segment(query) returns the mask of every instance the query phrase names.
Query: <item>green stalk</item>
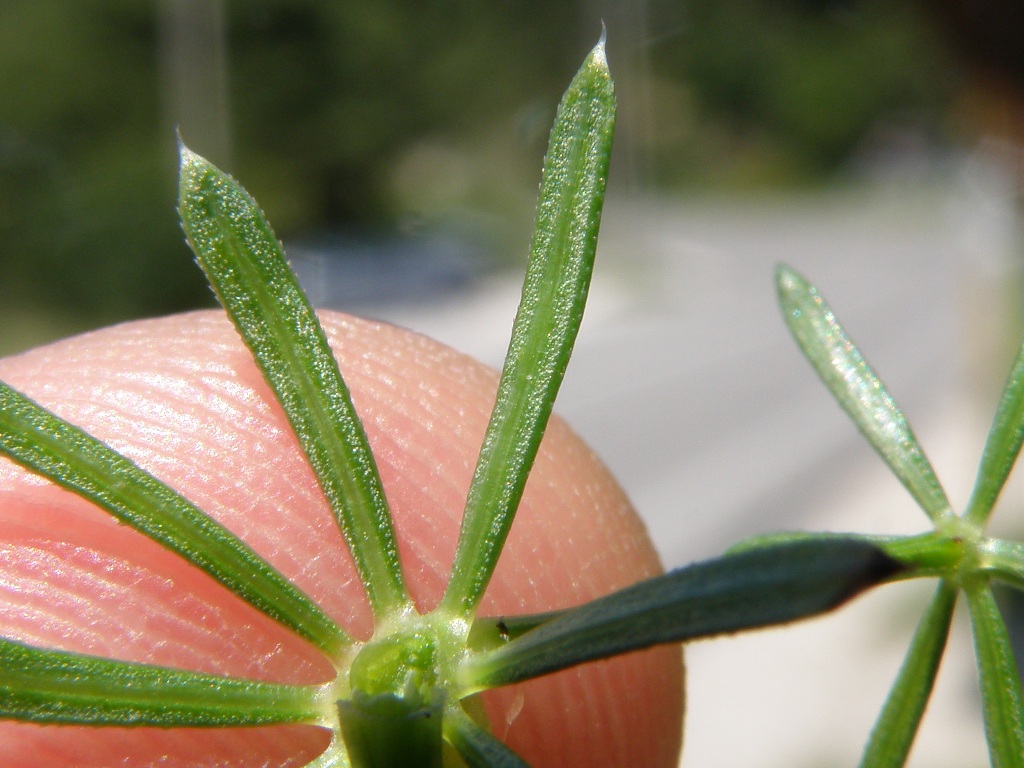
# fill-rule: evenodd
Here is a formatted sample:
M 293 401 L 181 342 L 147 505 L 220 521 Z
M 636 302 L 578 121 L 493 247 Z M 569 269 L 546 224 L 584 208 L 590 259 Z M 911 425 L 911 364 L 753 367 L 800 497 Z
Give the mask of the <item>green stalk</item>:
M 451 577 L 441 608 L 467 616 L 473 612 L 488 584 L 517 509 L 566 368 L 583 314 L 596 248 L 614 125 L 615 101 L 602 38 L 585 61 L 560 102 L 544 165 L 539 203 L 527 272 L 493 411 L 469 491 Z
M 392 694 L 368 696 L 357 690 L 352 699 L 339 702 L 338 707 L 341 729 L 349 756 L 355 768 L 398 768 L 405 766 L 420 768 L 443 768 L 442 732 L 444 696 L 441 691 L 434 691 L 435 696 L 431 699 L 408 700 Z

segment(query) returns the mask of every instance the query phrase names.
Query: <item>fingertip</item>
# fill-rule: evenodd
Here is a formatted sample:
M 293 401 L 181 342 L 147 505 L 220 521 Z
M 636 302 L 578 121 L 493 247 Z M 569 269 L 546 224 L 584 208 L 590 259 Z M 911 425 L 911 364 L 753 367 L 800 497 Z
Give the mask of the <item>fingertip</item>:
M 284 417 L 236 334 L 220 313 L 206 312 L 118 326 L 0 362 L 0 377 L 131 456 L 243 537 L 357 636 L 365 636 L 371 623 L 365 597 L 330 513 Z M 464 500 L 493 400 L 498 374 L 469 358 L 410 331 L 327 312 L 322 318 L 374 451 L 392 510 L 410 591 L 422 610 L 434 606 L 443 592 L 455 549 Z M 610 473 L 563 421 L 550 425 L 482 610 L 486 614 L 533 612 L 575 605 L 658 573 L 660 565 L 645 530 Z M 534 765 L 623 764 L 666 767 L 677 763 L 683 707 L 681 653 L 675 645 L 592 664 L 486 695 L 494 730 Z M 275 634 L 238 609 L 224 590 L 176 570 L 183 562 L 133 562 L 132 545 L 106 552 L 93 578 L 106 567 L 127 568 L 149 592 L 121 605 L 103 604 L 81 564 L 56 576 L 81 604 L 116 618 L 124 635 L 106 640 L 122 656 L 143 658 L 161 648 L 163 664 L 194 655 L 185 647 L 200 636 L 222 672 L 233 674 L 280 674 L 292 657 L 301 659 L 306 679 L 321 673 L 301 643 L 282 654 Z M 151 603 L 161 581 L 188 585 L 194 605 L 163 626 L 132 607 Z M 0 489 L 48 504 L 37 481 L 10 467 L 0 469 Z M 88 526 L 110 525 L 100 512 L 78 510 L 73 523 L 89 547 Z M 195 737 L 226 757 L 243 742 L 207 732 Z M 36 621 L 15 593 L 0 595 L 26 628 Z M 71 608 L 50 643 L 67 647 Z M 167 606 L 183 598 L 164 589 Z

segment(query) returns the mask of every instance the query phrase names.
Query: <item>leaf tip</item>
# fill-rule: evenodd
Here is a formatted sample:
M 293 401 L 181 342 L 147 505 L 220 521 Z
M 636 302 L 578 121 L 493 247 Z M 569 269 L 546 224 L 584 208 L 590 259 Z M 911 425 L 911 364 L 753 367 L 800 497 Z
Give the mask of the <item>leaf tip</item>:
M 789 293 L 799 288 L 805 281 L 798 272 L 785 263 L 778 263 L 775 269 L 775 276 L 776 284 L 780 292 Z
M 191 170 L 206 163 L 205 159 L 188 148 L 184 142 L 179 131 L 178 136 L 179 170 L 180 174 L 183 178 L 187 171 Z
M 587 65 L 593 66 L 606 73 L 608 72 L 608 66 L 606 49 L 607 29 L 602 19 L 602 30 L 598 41 L 589 54 L 585 63 Z

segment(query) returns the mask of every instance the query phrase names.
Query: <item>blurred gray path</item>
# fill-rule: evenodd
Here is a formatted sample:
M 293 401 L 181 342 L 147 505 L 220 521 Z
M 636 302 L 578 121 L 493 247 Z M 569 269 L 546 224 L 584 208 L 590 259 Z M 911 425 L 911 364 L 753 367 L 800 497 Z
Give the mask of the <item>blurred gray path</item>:
M 993 405 L 984 405 L 978 419 L 969 394 L 1001 380 L 1013 352 L 995 332 L 1007 324 L 1005 292 L 1014 226 L 1010 198 L 986 177 L 969 173 L 940 188 L 886 189 L 820 198 L 738 203 L 609 200 L 591 302 L 557 409 L 603 457 L 634 500 L 669 568 L 716 554 L 743 536 L 789 528 L 909 533 L 926 529 L 926 520 L 866 445 L 797 352 L 774 303 L 773 265 L 785 261 L 815 282 L 905 411 L 956 505 L 964 502 Z M 684 765 L 695 768 L 853 765 L 892 679 L 929 590 L 913 584 L 859 601 L 839 615 L 793 629 L 695 645 L 688 651 L 690 709 Z M 462 296 L 415 307 L 370 311 L 500 366 L 518 296 L 519 274 L 485 279 Z M 986 764 L 968 646 L 961 631 L 912 764 L 932 768 Z
M 897 190 L 815 199 L 724 205 L 687 202 L 609 202 L 591 301 L 557 408 L 609 464 L 645 518 L 668 566 L 714 554 L 743 535 L 800 526 L 856 527 L 857 522 L 830 519 L 827 506 L 850 469 L 877 460 L 798 354 L 775 304 L 773 269 L 778 262 L 791 264 L 816 284 L 921 431 L 963 393 L 966 365 L 977 363 L 980 342 L 968 339 L 967 311 L 982 312 L 999 262 L 976 264 L 967 237 L 971 204 L 984 213 L 985 204 L 945 189 L 914 192 Z M 411 309 L 394 308 L 375 314 L 425 333 L 499 367 L 518 298 L 518 274 L 484 280 L 465 296 Z

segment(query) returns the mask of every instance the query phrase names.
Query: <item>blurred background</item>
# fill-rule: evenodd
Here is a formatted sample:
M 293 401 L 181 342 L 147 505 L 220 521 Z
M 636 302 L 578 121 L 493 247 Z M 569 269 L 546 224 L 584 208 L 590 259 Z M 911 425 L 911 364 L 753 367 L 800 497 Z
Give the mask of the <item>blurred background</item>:
M 531 3 L 299 2 L 290 1 L 128 0 L 9 2 L 0 7 L 0 226 L 5 297 L 35 323 L 40 306 L 74 327 L 209 304 L 203 280 L 188 264 L 174 215 L 176 126 L 190 146 L 240 177 L 270 214 L 280 236 L 344 259 L 353 251 L 386 260 L 394 244 L 425 273 L 434 270 L 431 244 L 441 240 L 459 256 L 435 268 L 457 281 L 522 258 L 539 166 L 557 99 L 605 20 L 622 105 L 611 193 L 736 194 L 853 184 L 882 175 L 918 178 L 939 168 L 970 126 L 963 75 L 928 16 L 914 4 L 843 0 Z M 334 302 L 373 301 L 390 279 L 354 290 L 339 286 Z
M 236 176 L 265 208 L 315 303 L 398 322 L 499 366 L 516 304 L 544 146 L 559 96 L 606 22 L 609 57 L 621 105 L 594 295 L 558 408 L 606 460 L 636 502 L 668 566 L 716 554 L 741 536 L 790 528 L 906 533 L 924 530 L 925 520 L 840 413 L 797 353 L 774 309 L 772 267 L 785 260 L 816 281 L 906 410 L 956 505 L 966 498 L 999 387 L 1020 336 L 1021 181 L 1024 176 L 1024 6 L 1014 0 L 595 0 L 572 3 L 226 0 L 5 0 L 0 6 L 0 354 L 112 322 L 214 304 L 182 240 L 176 217 L 176 127 L 189 146 Z M 798 628 L 691 647 L 687 767 L 852 765 L 887 691 L 928 590 L 909 584 L 859 602 L 837 617 Z M 987 764 L 966 633 L 961 626 L 912 764 L 961 767 Z M 1002 532 L 1022 534 L 1021 492 L 1012 489 L 1003 503 Z

